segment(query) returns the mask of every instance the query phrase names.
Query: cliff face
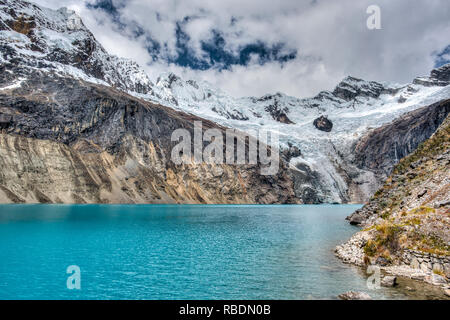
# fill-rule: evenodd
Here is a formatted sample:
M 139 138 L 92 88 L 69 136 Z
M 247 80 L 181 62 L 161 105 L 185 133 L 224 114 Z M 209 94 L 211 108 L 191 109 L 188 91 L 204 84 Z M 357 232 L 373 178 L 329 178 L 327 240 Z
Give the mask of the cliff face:
M 445 100 L 427 107 L 424 107 L 401 116 L 390 123 L 373 130 L 357 141 L 354 148 L 355 162 L 359 168 L 366 168 L 374 171 L 378 174 L 386 177 L 390 175 L 394 166 L 401 159 L 408 155 L 417 148 L 419 144 L 427 140 L 437 129 L 444 120 L 450 111 L 450 100 Z
M 351 149 L 350 166 L 345 167 L 346 173 L 358 175 L 360 174 L 352 168 L 353 164 L 359 170 L 366 172 L 370 172 L 373 176 L 366 178 L 362 176 L 363 180 L 371 181 L 365 184 L 367 190 L 365 194 L 358 195 L 361 191 L 361 187 L 357 185 L 359 179 L 347 179 L 351 190 L 355 190 L 354 198 L 359 198 L 361 202 L 366 202 L 384 183 L 397 163 L 412 152 L 422 143 L 428 139 L 438 128 L 450 112 L 450 100 L 444 100 L 429 106 L 423 107 L 400 116 L 392 122 L 375 129 L 370 130 L 355 142 Z
M 427 107 L 416 110 L 403 116 L 389 124 L 374 130 L 359 140 L 355 147 L 355 162 L 360 166 L 367 167 L 377 173 L 379 179 L 389 176 L 396 165 L 400 160 L 400 164 L 395 167 L 394 174 L 391 178 L 397 181 L 398 177 L 398 171 L 402 164 L 408 161 L 414 157 L 424 156 L 423 149 L 417 150 L 417 152 L 406 158 L 405 157 L 415 150 L 423 143 L 435 132 L 447 117 L 450 110 L 450 100 L 445 100 Z M 377 197 L 371 199 L 366 206 L 349 217 L 350 222 L 354 224 L 359 224 L 379 213 L 381 209 L 376 201 Z M 409 178 L 414 178 L 419 174 L 415 172 L 417 165 L 412 165 L 409 174 Z M 433 142 L 430 140 L 424 144 L 429 145 Z M 439 132 L 446 131 L 442 127 Z M 377 195 L 382 191 L 378 190 Z M 381 200 L 383 203 L 386 199 Z M 438 150 L 430 150 L 434 152 Z
M 177 144 L 171 141 L 171 135 L 174 130 L 184 128 L 193 133 L 193 121 L 203 121 L 204 130 L 210 128 L 225 129 L 211 122 L 158 105 L 143 101 L 111 88 L 63 77 L 36 72 L 22 87 L 0 90 L 0 113 L 3 119 L 0 140 L 0 202 L 120 203 L 295 203 L 293 188 L 285 163 L 281 163 L 279 174 L 269 177 L 261 176 L 259 166 L 253 165 L 242 166 L 205 164 L 175 165 L 171 160 L 171 150 Z
M 446 284 L 450 276 L 450 170 L 450 117 L 447 117 L 433 136 L 421 145 L 410 155 L 402 159 L 395 167 L 392 174 L 381 189 L 377 191 L 370 201 L 362 208 L 349 217 L 350 222 L 354 224 L 361 224 L 366 228 L 354 236 L 349 242 L 337 248 L 337 253 L 344 261 L 361 265 L 369 263 L 387 266 L 387 270 L 394 273 L 401 273 L 411 276 L 416 275 L 420 278 L 435 284 Z

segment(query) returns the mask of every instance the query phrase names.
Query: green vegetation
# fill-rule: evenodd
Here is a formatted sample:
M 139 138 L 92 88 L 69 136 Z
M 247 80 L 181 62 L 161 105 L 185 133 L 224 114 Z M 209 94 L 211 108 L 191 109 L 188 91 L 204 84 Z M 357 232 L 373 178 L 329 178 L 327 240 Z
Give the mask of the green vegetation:
M 427 235 L 419 234 L 418 237 L 418 249 L 421 251 L 434 254 L 443 255 L 448 255 L 450 252 L 450 246 L 446 244 L 443 240 L 435 236 L 431 235 Z
M 444 272 L 440 270 L 433 270 L 433 273 L 441 276 L 444 277 L 446 276 Z
M 367 256 L 371 257 L 375 256 L 376 253 L 378 249 L 378 246 L 376 242 L 372 240 L 369 240 L 364 247 L 364 251 Z
M 414 209 L 409 212 L 409 214 L 426 214 L 435 213 L 436 210 L 433 208 L 422 206 L 418 208 L 416 208 Z
M 419 145 L 415 152 L 401 160 L 394 169 L 392 176 L 388 178 L 385 185 L 376 192 L 372 198 L 376 205 L 373 210 L 384 222 L 364 229 L 372 234 L 372 239 L 368 241 L 364 247 L 365 259 L 382 257 L 390 261 L 395 257 L 402 248 L 411 248 L 425 252 L 441 255 L 450 255 L 450 246 L 428 229 L 427 224 L 443 221 L 438 218 L 443 212 L 425 205 L 440 193 L 427 194 L 427 202 L 422 202 L 422 205 L 409 211 L 403 207 L 410 197 L 416 197 L 421 186 L 432 177 L 437 176 L 449 169 L 445 167 L 445 162 L 433 160 L 450 149 L 450 118 L 447 118 L 435 134 L 425 142 Z

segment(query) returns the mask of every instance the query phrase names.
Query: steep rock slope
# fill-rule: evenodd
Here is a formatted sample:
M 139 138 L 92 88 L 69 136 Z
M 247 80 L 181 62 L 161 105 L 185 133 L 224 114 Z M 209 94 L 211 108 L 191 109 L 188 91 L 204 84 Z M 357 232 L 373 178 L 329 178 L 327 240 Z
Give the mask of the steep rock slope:
M 372 130 L 357 141 L 354 151 L 355 157 L 355 161 L 360 168 L 367 168 L 375 170 L 379 170 L 386 175 L 390 175 L 392 167 L 401 159 L 408 155 L 417 148 L 420 143 L 428 139 L 437 129 L 445 119 L 450 110 L 450 100 L 446 100 L 413 111 L 403 115 L 393 121 L 393 122 Z
M 368 203 L 349 218 L 354 223 L 358 222 L 363 225 L 365 229 L 354 236 L 345 244 L 337 248 L 337 255 L 346 262 L 361 265 L 370 263 L 382 266 L 390 273 L 403 275 L 430 282 L 437 285 L 446 285 L 450 277 L 450 172 L 450 116 L 448 116 L 431 138 L 419 146 L 416 151 L 401 160 L 396 166 L 392 174 L 381 189 L 379 189 Z
M 20 202 L 153 203 L 157 202 L 200 203 L 288 203 L 295 202 L 292 182 L 287 174 L 286 166 L 282 162 L 278 174 L 270 177 L 261 176 L 259 165 L 242 166 L 202 164 L 176 165 L 171 161 L 171 150 L 176 143 L 171 141 L 171 135 L 174 130 L 184 128 L 193 133 L 194 120 L 203 121 L 204 130 L 209 128 L 226 129 L 206 120 L 179 112 L 172 109 L 140 100 L 112 88 L 36 71 L 19 87 L 0 90 L 0 114 L 2 119 L 2 134 L 0 138 L 0 185 L 2 202 Z
M 80 17 L 73 11 L 63 8 L 56 11 L 35 5 L 27 1 L 15 0 L 0 0 L 0 44 L 2 68 L 2 72 L 8 70 L 13 72 L 9 78 L 3 78 L 4 84 L 16 77 L 26 76 L 32 69 L 52 70 L 61 75 L 66 75 L 77 78 L 86 78 L 93 82 L 108 84 L 122 90 L 146 94 L 151 92 L 152 84 L 145 72 L 135 63 L 129 60 L 109 55 L 92 34 L 84 25 Z
M 445 100 L 430 106 L 419 109 L 409 113 L 395 120 L 391 123 L 370 132 L 357 143 L 355 147 L 355 158 L 358 165 L 378 169 L 381 176 L 387 178 L 391 173 L 390 168 L 401 159 L 405 157 L 417 148 L 427 137 L 431 136 L 446 118 L 450 110 L 450 100 Z M 370 203 L 360 210 L 351 215 L 348 219 L 353 224 L 360 224 L 370 217 L 376 215 L 381 209 L 375 205 L 373 197 Z M 413 171 L 417 168 L 413 164 L 409 174 L 413 179 L 417 174 Z M 396 168 L 397 173 L 400 165 L 410 160 L 404 159 L 400 163 Z M 412 155 L 408 159 L 418 156 Z M 439 150 L 431 150 L 436 153 Z M 428 140 L 427 144 L 432 143 Z M 395 175 L 393 179 L 397 179 Z
M 351 163 L 362 170 L 368 170 L 374 174 L 374 182 L 371 186 L 371 191 L 366 194 L 371 195 L 375 192 L 373 189 L 381 186 L 380 182 L 384 183 L 388 176 L 391 174 L 395 164 L 401 159 L 413 152 L 421 143 L 425 141 L 434 133 L 450 112 L 450 100 L 445 100 L 440 102 L 412 111 L 403 115 L 391 122 L 378 128 L 370 130 L 355 142 L 352 148 L 351 159 Z M 350 192 L 360 192 L 357 179 L 348 179 L 348 184 L 350 188 Z M 353 172 L 351 168 L 345 172 Z

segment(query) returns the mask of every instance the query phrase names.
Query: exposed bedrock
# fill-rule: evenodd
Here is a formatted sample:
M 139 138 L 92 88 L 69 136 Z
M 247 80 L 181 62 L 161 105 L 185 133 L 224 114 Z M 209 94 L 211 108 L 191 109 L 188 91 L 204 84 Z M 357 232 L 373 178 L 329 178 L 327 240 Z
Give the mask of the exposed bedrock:
M 354 147 L 355 163 L 360 169 L 368 169 L 374 172 L 382 178 L 386 178 L 391 173 L 394 166 L 401 159 L 408 155 L 417 148 L 419 144 L 427 140 L 437 129 L 447 116 L 450 110 L 450 100 L 445 100 L 435 104 L 415 110 L 404 115 L 390 123 L 379 128 L 373 130 L 358 140 Z
M 262 176 L 259 165 L 246 165 L 242 166 L 202 164 L 176 165 L 170 159 L 172 147 L 177 143 L 170 140 L 174 130 L 184 128 L 193 133 L 193 121 L 202 121 L 204 130 L 209 128 L 226 129 L 209 121 L 135 98 L 112 88 L 67 78 L 43 75 L 37 72 L 20 88 L 0 93 L 0 121 L 3 129 L 0 138 L 0 202 L 120 203 L 265 203 L 297 203 L 293 189 L 293 185 L 285 163 L 281 160 L 280 169 L 275 176 Z

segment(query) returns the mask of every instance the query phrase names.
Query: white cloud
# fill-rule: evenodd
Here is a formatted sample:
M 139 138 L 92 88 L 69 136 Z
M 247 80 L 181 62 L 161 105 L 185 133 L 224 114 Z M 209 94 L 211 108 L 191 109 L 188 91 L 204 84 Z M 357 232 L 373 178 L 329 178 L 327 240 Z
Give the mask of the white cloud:
M 382 80 L 400 82 L 410 82 L 415 76 L 427 74 L 434 65 L 433 53 L 441 50 L 449 45 L 450 23 L 450 2 L 446 0 L 415 1 L 407 0 L 378 0 L 377 4 L 381 7 L 382 30 L 368 30 L 366 26 L 366 8 L 374 2 L 367 0 L 314 0 L 285 0 L 281 1 L 257 0 L 226 0 L 220 1 L 194 0 L 187 1 L 171 0 L 128 0 L 120 11 L 121 17 L 126 23 L 134 22 L 140 25 L 153 39 L 166 44 L 165 56 L 176 54 L 176 39 L 175 32 L 176 22 L 187 16 L 197 17 L 186 24 L 186 29 L 190 37 L 189 45 L 199 58 L 202 53 L 200 45 L 201 41 L 209 38 L 212 29 L 220 30 L 227 42 L 227 49 L 236 53 L 239 46 L 260 40 L 272 44 L 282 42 L 299 52 L 297 58 L 283 65 L 273 62 L 261 66 L 257 62 L 246 67 L 238 66 L 220 72 L 216 70 L 197 71 L 168 64 L 161 60 L 148 65 L 152 60 L 145 47 L 145 38 L 132 39 L 126 31 L 120 31 L 106 15 L 88 10 L 78 0 L 36 0 L 40 4 L 56 8 L 67 5 L 80 13 L 85 23 L 109 52 L 138 61 L 155 79 L 161 71 L 174 71 L 188 78 L 206 80 L 237 96 L 262 94 L 279 91 L 296 96 L 310 96 L 324 89 L 331 89 L 347 74 L 371 80 Z

